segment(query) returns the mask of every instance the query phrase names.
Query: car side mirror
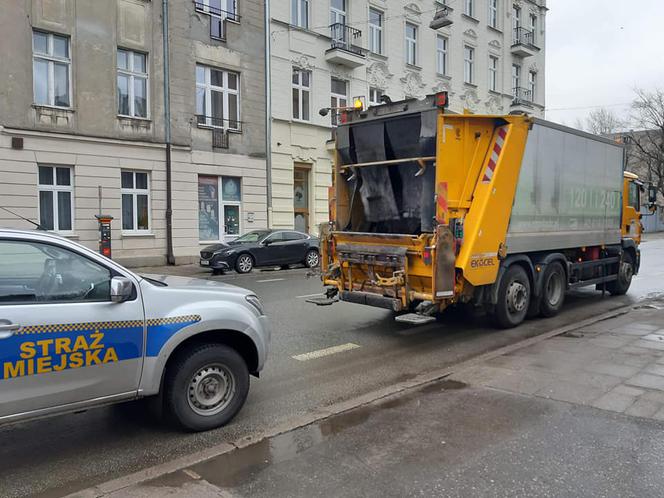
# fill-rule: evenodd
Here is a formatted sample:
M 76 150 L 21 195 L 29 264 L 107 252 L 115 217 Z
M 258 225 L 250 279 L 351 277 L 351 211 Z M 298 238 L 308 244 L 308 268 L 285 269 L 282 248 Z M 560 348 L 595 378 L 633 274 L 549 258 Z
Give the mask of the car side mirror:
M 110 286 L 110 297 L 112 302 L 117 303 L 121 303 L 131 299 L 133 292 L 133 284 L 129 278 L 117 276 L 111 279 Z
M 657 189 L 654 185 L 649 185 L 648 188 L 648 203 L 651 204 L 655 204 L 657 201 Z
M 269 246 L 272 242 L 272 240 L 268 239 L 267 239 L 262 242 L 262 245 L 267 246 Z

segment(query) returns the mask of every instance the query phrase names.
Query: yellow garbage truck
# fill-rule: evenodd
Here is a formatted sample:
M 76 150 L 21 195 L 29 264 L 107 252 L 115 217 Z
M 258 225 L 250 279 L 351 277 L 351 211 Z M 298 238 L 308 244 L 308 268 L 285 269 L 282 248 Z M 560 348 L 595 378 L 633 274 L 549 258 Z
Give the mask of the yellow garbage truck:
M 446 111 L 447 94 L 441 93 L 418 100 L 409 100 L 343 112 L 336 133 L 336 154 L 331 222 L 321 225 L 321 266 L 325 297 L 310 300 L 321 306 L 341 301 L 391 309 L 400 322 L 427 323 L 449 306 L 468 302 L 492 314 L 498 327 L 515 327 L 528 316 L 553 316 L 562 308 L 566 290 L 588 285 L 615 295 L 625 294 L 640 266 L 640 195 L 643 188 L 636 175 L 624 171 L 623 147 L 617 142 L 525 115 L 490 115 L 454 114 Z

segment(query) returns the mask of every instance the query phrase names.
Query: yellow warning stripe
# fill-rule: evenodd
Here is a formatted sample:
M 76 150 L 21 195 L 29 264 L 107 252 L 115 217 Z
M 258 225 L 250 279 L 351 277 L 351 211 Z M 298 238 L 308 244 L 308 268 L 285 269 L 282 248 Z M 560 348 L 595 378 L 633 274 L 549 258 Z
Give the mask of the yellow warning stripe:
M 141 320 L 130 320 L 128 321 L 87 322 L 68 324 L 51 324 L 35 325 L 23 327 L 17 332 L 17 335 L 30 334 L 41 334 L 65 332 L 102 329 L 106 330 L 128 328 L 142 327 L 144 322 Z M 183 323 L 192 322 L 197 322 L 201 320 L 200 315 L 186 315 L 181 316 L 162 318 L 153 318 L 147 320 L 147 327 L 154 326 Z

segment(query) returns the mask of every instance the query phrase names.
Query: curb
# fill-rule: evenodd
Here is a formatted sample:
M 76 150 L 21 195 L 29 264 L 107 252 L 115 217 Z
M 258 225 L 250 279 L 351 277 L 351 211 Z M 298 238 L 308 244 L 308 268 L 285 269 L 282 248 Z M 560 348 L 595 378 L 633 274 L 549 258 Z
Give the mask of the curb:
M 330 405 L 296 417 L 261 432 L 250 435 L 231 443 L 221 443 L 210 448 L 135 472 L 68 495 L 64 498 L 97 498 L 194 465 L 209 459 L 312 424 L 353 409 L 408 391 L 445 378 L 464 369 L 503 355 L 522 349 L 554 337 L 609 319 L 626 314 L 638 306 L 643 306 L 648 300 L 633 303 L 576 323 L 557 328 L 553 330 L 483 354 L 450 367 L 433 371 L 357 397 Z

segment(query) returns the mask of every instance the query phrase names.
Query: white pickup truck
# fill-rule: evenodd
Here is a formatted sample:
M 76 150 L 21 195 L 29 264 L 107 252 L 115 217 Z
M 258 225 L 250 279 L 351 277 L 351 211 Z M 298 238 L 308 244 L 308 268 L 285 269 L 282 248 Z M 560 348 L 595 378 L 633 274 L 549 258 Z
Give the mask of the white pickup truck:
M 248 290 L 218 282 L 169 276 L 140 276 L 95 252 L 67 239 L 45 232 L 0 229 L 0 424 L 154 395 L 162 396 L 164 409 L 183 427 L 189 430 L 206 430 L 226 424 L 239 412 L 248 394 L 250 373 L 257 377 L 265 362 L 270 336 L 270 328 L 259 299 Z

